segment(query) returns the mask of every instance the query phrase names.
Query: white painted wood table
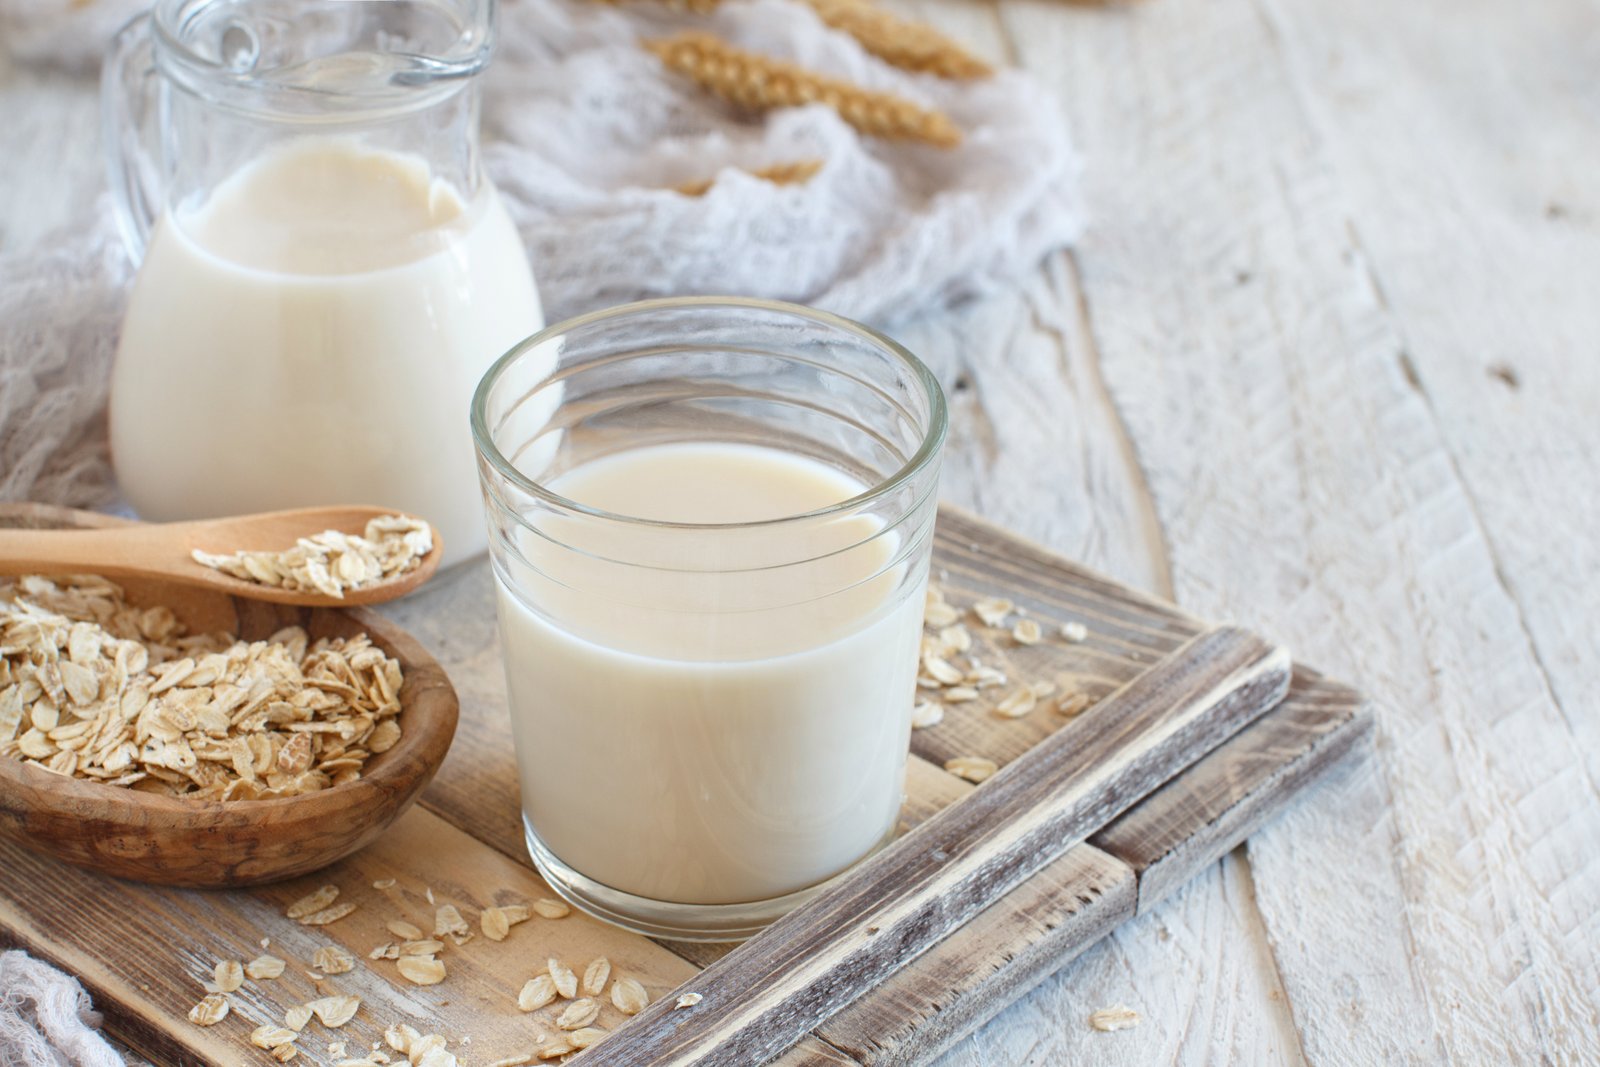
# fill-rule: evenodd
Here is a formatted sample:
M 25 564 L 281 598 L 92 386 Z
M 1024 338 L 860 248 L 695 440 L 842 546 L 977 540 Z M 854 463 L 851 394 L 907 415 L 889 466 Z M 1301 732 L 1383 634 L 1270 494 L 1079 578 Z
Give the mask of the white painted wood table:
M 1057 89 L 1084 155 L 1093 227 L 1074 251 L 1054 256 L 1018 290 L 901 330 L 904 339 L 938 369 L 954 403 L 947 497 L 1206 617 L 1239 620 L 1289 642 L 1306 660 L 1362 686 L 1382 704 L 1376 761 L 1288 814 L 1147 917 L 1130 923 L 946 1055 L 947 1067 L 1081 1063 L 1600 1063 L 1600 701 L 1595 698 L 1600 568 L 1600 8 L 1591 0 L 1520 5 L 1481 0 L 1159 0 L 1109 8 L 1046 0 L 923 0 L 905 5 L 997 59 L 1027 67 Z M 82 77 L 16 68 L 0 58 L 0 250 L 14 250 L 89 210 L 100 183 L 93 85 Z M 1090 1010 L 1119 1002 L 1143 1013 L 1138 1029 L 1105 1035 L 1085 1026 Z

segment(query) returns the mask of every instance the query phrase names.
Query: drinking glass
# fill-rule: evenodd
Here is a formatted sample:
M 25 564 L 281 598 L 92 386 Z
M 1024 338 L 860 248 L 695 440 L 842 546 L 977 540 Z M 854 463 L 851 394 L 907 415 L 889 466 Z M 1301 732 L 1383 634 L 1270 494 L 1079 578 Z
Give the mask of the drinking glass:
M 866 327 L 825 312 L 767 300 L 709 297 L 647 301 L 581 316 L 536 334 L 501 357 L 479 385 L 472 406 L 528 848 L 554 891 L 584 910 L 635 931 L 674 939 L 734 940 L 752 935 L 893 836 L 901 807 L 946 409 L 936 378 L 902 346 Z M 789 480 L 842 487 L 825 502 L 748 521 L 722 522 L 679 493 L 693 478 L 661 458 L 730 463 L 752 495 L 783 492 Z M 635 491 L 665 503 L 671 519 L 607 510 L 561 491 L 599 471 L 636 475 Z

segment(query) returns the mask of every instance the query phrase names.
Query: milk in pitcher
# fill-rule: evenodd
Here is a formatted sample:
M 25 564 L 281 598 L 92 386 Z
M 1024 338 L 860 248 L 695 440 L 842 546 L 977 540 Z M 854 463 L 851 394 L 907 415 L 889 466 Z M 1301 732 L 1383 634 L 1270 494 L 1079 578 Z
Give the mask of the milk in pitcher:
M 217 186 L 202 204 L 169 210 L 156 225 L 130 299 L 111 385 L 112 456 L 124 495 L 145 519 L 164 521 L 326 504 L 377 504 L 429 519 L 444 540 L 446 564 L 481 553 L 486 541 L 467 416 L 472 390 L 493 359 L 544 324 L 539 299 L 519 235 L 491 184 L 484 180 L 471 200 L 431 173 L 425 160 L 338 137 L 308 137 L 274 148 Z

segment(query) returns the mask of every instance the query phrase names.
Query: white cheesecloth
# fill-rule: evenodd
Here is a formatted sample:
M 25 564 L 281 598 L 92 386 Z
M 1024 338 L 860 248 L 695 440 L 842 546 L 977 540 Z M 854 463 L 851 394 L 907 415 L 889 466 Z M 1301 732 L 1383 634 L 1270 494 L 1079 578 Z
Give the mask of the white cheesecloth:
M 484 162 L 524 236 L 550 319 L 643 297 L 702 293 L 751 295 L 799 301 L 883 326 L 1003 286 L 1076 237 L 1082 225 L 1075 157 L 1055 100 L 1026 75 L 1009 70 L 979 81 L 949 81 L 890 68 L 793 0 L 730 0 L 707 16 L 644 1 L 616 6 L 577 0 L 506 0 L 501 7 L 499 50 L 486 80 L 483 116 Z M 31 250 L 0 252 L 0 498 L 103 508 L 117 499 L 106 443 L 105 405 L 110 364 L 131 267 L 114 237 L 102 202 L 97 221 Z M 823 105 L 782 110 L 762 118 L 739 114 L 664 67 L 636 41 L 686 28 L 710 29 L 739 45 L 941 109 L 964 131 L 963 144 L 950 150 L 864 138 Z M 118 1063 L 77 1011 L 87 1003 L 76 982 L 18 954 L 0 956 L 0 1067 Z M 91 73 L 114 29 L 144 6 L 143 0 L 0 0 L 0 44 L 17 64 Z M 738 168 L 819 159 L 823 168 L 806 184 L 777 187 Z M 717 178 L 707 194 L 691 198 L 670 190 L 678 182 Z

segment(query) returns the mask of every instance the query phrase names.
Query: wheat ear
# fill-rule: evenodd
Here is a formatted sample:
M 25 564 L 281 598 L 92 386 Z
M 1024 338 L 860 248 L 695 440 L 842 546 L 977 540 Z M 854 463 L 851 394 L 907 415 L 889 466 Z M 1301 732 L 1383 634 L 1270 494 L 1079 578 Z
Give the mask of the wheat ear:
M 868 52 L 896 67 L 953 79 L 972 79 L 986 77 L 994 73 L 990 66 L 929 25 L 904 19 L 866 0 L 804 0 L 825 24 L 850 35 Z
M 822 103 L 834 108 L 844 120 L 862 132 L 887 139 L 914 140 L 949 149 L 961 142 L 961 132 L 943 112 L 924 109 L 897 95 L 867 90 L 846 81 L 825 77 L 790 63 L 739 49 L 713 34 L 686 31 L 669 38 L 643 41 L 643 46 L 658 56 L 669 68 L 686 75 L 711 92 L 747 109 L 762 110 Z
M 755 177 L 777 185 L 803 184 L 819 172 L 823 165 L 823 159 L 808 159 L 799 161 L 779 163 L 759 168 L 740 168 Z M 717 178 L 711 177 L 682 183 L 674 187 L 675 191 L 687 196 L 697 197 L 709 192 Z

